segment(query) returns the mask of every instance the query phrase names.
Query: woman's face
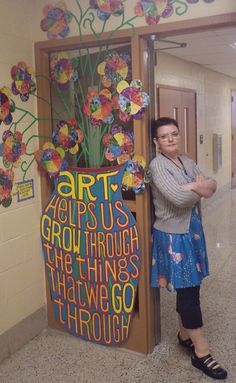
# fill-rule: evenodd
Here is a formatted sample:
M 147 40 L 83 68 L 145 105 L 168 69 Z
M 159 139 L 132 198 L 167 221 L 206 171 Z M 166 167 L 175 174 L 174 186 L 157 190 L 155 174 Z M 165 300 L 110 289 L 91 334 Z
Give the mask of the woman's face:
M 155 145 L 159 148 L 162 153 L 167 155 L 168 156 L 173 156 L 177 155 L 179 150 L 179 146 L 180 136 L 178 128 L 175 125 L 171 124 L 170 125 L 166 125 L 159 127 L 156 131 L 156 136 L 154 140 Z

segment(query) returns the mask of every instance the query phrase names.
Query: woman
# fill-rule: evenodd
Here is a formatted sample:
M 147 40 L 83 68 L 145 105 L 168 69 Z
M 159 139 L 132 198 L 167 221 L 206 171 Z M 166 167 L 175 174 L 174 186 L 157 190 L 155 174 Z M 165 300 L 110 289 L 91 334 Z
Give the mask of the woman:
M 153 128 L 153 140 L 160 153 L 150 162 L 150 169 L 152 173 L 152 191 L 156 217 L 153 230 L 153 251 L 151 283 L 153 287 L 165 287 L 170 291 L 176 291 L 176 309 L 179 319 L 179 329 L 178 338 L 180 345 L 192 350 L 192 365 L 201 370 L 207 375 L 215 379 L 223 379 L 227 378 L 227 372 L 214 360 L 209 351 L 209 347 L 203 332 L 203 324 L 200 303 L 200 287 L 202 279 L 208 275 L 208 262 L 204 234 L 201 222 L 199 203 L 201 197 L 208 198 L 212 196 L 216 189 L 216 183 L 213 179 L 205 177 L 193 160 L 179 153 L 180 134 L 177 121 L 166 116 L 155 121 Z

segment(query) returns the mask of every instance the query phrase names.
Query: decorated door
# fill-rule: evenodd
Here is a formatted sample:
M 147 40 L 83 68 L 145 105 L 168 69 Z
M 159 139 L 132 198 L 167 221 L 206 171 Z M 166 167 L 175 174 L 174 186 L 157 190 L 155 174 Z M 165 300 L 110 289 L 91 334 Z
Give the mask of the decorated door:
M 124 169 L 122 196 L 123 201 L 118 207 L 118 221 L 124 225 L 118 236 L 115 224 L 110 229 L 114 234 L 103 234 L 99 231 L 97 239 L 93 238 L 95 247 L 104 249 L 103 241 L 114 242 L 119 244 L 119 235 L 123 235 L 124 249 L 131 246 L 132 252 L 121 260 L 117 256 L 109 262 L 100 260 L 98 267 L 99 271 L 100 283 L 91 284 L 91 280 L 81 281 L 86 272 L 86 266 L 80 273 L 76 273 L 76 265 L 80 256 L 64 250 L 63 255 L 70 264 L 71 275 L 66 275 L 65 267 L 54 259 L 59 257 L 53 239 L 55 232 L 51 225 L 53 216 L 70 204 L 69 200 L 64 201 L 60 193 L 52 194 L 48 203 L 46 198 L 56 186 L 52 182 L 42 185 L 45 209 L 43 213 L 41 228 L 46 269 L 48 301 L 48 320 L 51 327 L 68 331 L 85 339 L 104 344 L 118 344 L 136 351 L 146 353 L 152 350 L 156 341 L 156 327 L 154 323 L 154 300 L 149 281 L 150 255 L 150 208 L 148 202 L 149 195 L 144 183 L 145 173 L 142 168 L 142 149 L 138 142 L 144 144 L 143 136 L 148 137 L 148 129 L 140 135 L 141 119 L 144 109 L 140 111 L 139 119 L 127 118 L 130 113 L 138 115 L 139 111 L 130 103 L 123 103 L 122 112 L 115 114 L 111 129 L 109 124 L 111 117 L 111 99 L 114 108 L 118 107 L 116 97 L 120 94 L 131 97 L 133 92 L 138 96 L 138 89 L 142 94 L 143 98 L 147 97 L 141 83 L 133 73 L 141 69 L 132 63 L 139 61 L 139 54 L 133 41 L 127 36 L 108 47 L 107 43 L 98 47 L 92 43 L 80 48 L 61 51 L 50 49 L 45 56 L 39 51 L 40 58 L 39 62 L 40 68 L 49 68 L 49 75 L 54 81 L 47 85 L 47 80 L 40 82 L 39 86 L 46 87 L 51 99 L 50 108 L 52 123 L 42 126 L 42 133 L 46 136 L 52 133 L 54 149 L 58 144 L 67 146 L 62 158 L 72 166 L 88 167 L 100 168 L 101 175 L 106 167 L 110 168 L 115 159 Z M 103 213 L 103 220 L 109 220 L 110 211 L 115 211 L 116 189 L 109 189 L 108 209 Z M 69 236 L 68 222 L 59 226 L 56 222 L 56 231 L 60 231 L 59 247 L 69 248 L 69 245 L 61 242 L 62 231 L 67 231 L 65 235 Z M 85 124 L 88 133 L 86 148 L 88 156 L 84 155 L 83 145 L 85 141 L 82 132 Z M 96 220 L 92 205 L 90 203 L 90 211 L 84 212 L 85 219 L 90 214 L 91 224 Z M 139 165 L 122 166 L 127 160 L 137 158 Z M 83 234 L 84 247 L 91 245 L 91 238 Z M 105 205 L 102 194 L 95 203 L 96 207 Z M 87 123 L 85 116 L 89 116 L 90 121 L 96 124 L 92 131 Z M 76 120 L 77 142 L 73 145 L 73 135 Z M 103 157 L 98 149 L 103 142 L 105 149 Z M 74 287 L 81 283 L 81 297 Z M 115 87 L 114 83 L 123 81 L 122 86 Z M 93 193 L 97 186 L 93 185 L 89 193 Z M 78 199 L 77 204 L 83 205 L 83 201 Z M 90 174 L 90 184 L 95 176 Z M 111 188 L 115 188 L 116 183 L 111 182 Z M 135 226 L 135 231 L 126 231 Z M 62 205 L 55 207 L 55 201 Z M 46 151 L 52 149 L 44 145 Z M 129 187 L 134 179 L 134 187 Z M 66 304 L 61 298 L 69 300 Z M 46 108 L 45 104 L 38 107 Z M 147 159 L 149 153 L 144 153 Z M 103 125 L 98 124 L 102 119 Z M 40 157 L 44 155 L 41 150 Z

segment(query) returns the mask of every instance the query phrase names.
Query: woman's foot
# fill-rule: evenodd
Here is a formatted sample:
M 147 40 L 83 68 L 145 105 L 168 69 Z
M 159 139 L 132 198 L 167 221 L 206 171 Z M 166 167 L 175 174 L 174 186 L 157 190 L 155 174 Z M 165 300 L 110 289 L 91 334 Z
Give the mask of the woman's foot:
M 180 333 L 181 332 L 178 332 L 177 337 L 180 345 L 188 349 L 189 349 L 193 350 L 194 346 L 190 338 L 189 338 L 185 340 L 182 339 Z
M 203 372 L 208 376 L 214 379 L 222 380 L 227 378 L 227 371 L 222 368 L 213 357 L 209 354 L 203 357 L 197 357 L 196 353 L 194 352 L 193 351 L 192 360 L 192 365 L 197 368 L 201 370 Z

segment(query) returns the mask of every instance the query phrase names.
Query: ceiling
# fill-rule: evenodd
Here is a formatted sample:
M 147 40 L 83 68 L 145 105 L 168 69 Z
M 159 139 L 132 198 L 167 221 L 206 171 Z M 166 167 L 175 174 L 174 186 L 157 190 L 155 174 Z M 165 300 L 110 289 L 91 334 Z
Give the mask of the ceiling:
M 204 32 L 180 35 L 165 37 L 155 41 L 155 48 L 161 51 L 178 57 L 185 60 L 200 64 L 207 68 L 227 75 L 236 78 L 236 44 L 236 28 L 230 28 L 218 29 Z M 177 49 L 175 44 L 166 42 L 167 40 L 178 43 L 186 43 L 187 47 L 179 47 Z

